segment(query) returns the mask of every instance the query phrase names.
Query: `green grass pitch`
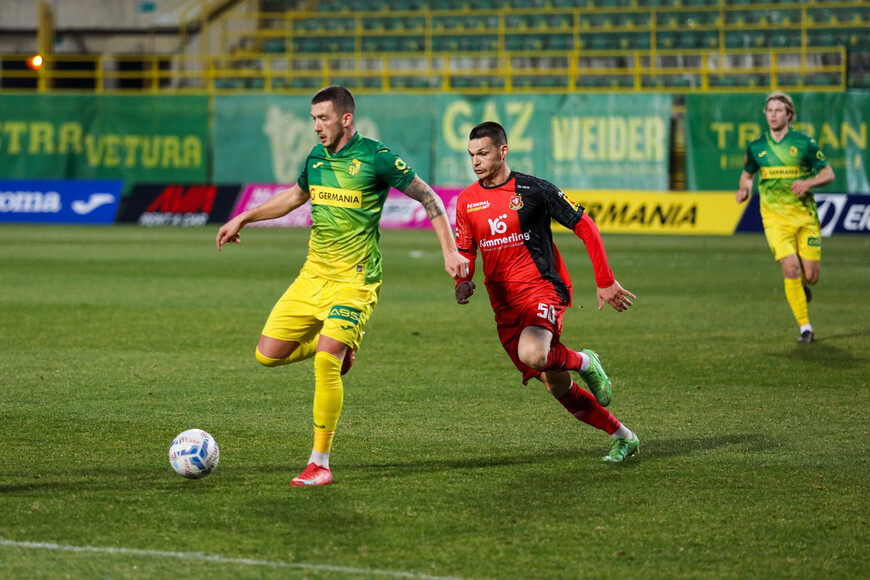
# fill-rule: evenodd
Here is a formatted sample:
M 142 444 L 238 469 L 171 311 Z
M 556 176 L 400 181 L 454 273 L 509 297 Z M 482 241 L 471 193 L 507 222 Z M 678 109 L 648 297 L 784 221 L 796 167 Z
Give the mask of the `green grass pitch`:
M 621 284 L 639 296 L 631 312 L 597 311 L 591 267 L 581 242 L 569 234 L 556 237 L 574 279 L 576 305 L 566 313 L 563 340 L 568 346 L 595 348 L 614 382 L 613 412 L 641 436 L 641 454 L 623 466 L 600 463 L 610 437 L 573 419 L 535 382 L 526 387 L 499 345 L 482 282 L 470 305 L 456 306 L 433 232 L 383 231 L 386 282 L 355 365 L 345 380 L 345 404 L 331 458 L 336 484 L 318 489 L 290 488 L 287 482 L 303 468 L 310 449 L 313 378 L 310 362 L 271 370 L 258 366 L 252 353 L 267 312 L 298 271 L 306 251 L 307 231 L 246 229 L 242 244 L 215 251 L 215 228 L 176 229 L 3 226 L 0 230 L 0 572 L 4 578 L 547 578 L 855 578 L 867 575 L 870 388 L 870 236 L 825 239 L 822 278 L 810 308 L 818 342 L 798 346 L 797 329 L 783 295 L 781 275 L 761 236 L 677 237 L 604 235 L 611 264 Z M 188 481 L 173 473 L 166 456 L 174 434 L 195 426 L 213 433 L 221 448 L 220 466 L 205 480 Z

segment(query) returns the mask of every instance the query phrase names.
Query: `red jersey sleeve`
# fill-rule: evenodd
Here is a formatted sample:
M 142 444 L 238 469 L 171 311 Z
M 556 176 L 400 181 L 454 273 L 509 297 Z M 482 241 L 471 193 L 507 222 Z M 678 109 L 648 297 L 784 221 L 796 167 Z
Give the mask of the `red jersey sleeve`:
M 610 286 L 614 283 L 615 279 L 608 263 L 605 249 L 599 230 L 594 222 L 588 215 L 584 213 L 574 229 L 574 233 L 583 240 L 593 265 L 597 287 L 602 288 L 606 288 Z
M 477 253 L 477 247 L 468 218 L 465 204 L 461 203 L 463 197 L 460 196 L 456 212 L 456 241 L 458 252 L 469 260 L 468 271 L 467 276 L 456 279 L 456 285 L 463 281 L 469 281 L 473 278 Z

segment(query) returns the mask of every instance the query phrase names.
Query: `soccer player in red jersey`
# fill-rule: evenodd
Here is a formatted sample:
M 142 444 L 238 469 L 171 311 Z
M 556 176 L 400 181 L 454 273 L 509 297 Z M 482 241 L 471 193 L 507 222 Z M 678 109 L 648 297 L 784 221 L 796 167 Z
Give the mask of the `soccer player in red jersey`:
M 572 301 L 571 281 L 564 263 L 553 241 L 550 223 L 552 218 L 582 238 L 594 267 L 600 311 L 605 301 L 620 313 L 629 308 L 635 296 L 616 281 L 609 266 L 600 233 L 593 221 L 553 184 L 533 176 L 511 171 L 506 162 L 508 147 L 505 129 L 496 122 L 484 122 L 471 130 L 468 149 L 473 168 L 479 180 L 460 193 L 457 205 L 457 246 L 460 253 L 469 259 L 469 275 L 457 279 L 455 294 L 458 304 L 467 304 L 476 289 L 472 280 L 478 248 L 483 262 L 484 280 L 495 316 L 499 337 L 510 358 L 522 373 L 524 385 L 531 377 L 540 380 L 551 394 L 576 418 L 613 436 L 610 452 L 602 460 L 610 462 L 621 462 L 639 451 L 639 438 L 605 409 L 611 399 L 611 384 L 594 351 L 587 349 L 575 351 L 560 343 L 563 313 Z M 584 390 L 572 378 L 569 371 L 577 371 L 591 392 Z

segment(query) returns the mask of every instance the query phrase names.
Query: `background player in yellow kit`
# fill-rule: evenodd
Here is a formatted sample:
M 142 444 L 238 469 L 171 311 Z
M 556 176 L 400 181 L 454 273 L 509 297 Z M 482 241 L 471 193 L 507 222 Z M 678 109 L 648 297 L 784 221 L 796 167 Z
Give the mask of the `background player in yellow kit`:
M 281 217 L 311 200 L 312 225 L 307 259 L 299 275 L 275 306 L 264 327 L 256 351 L 257 360 L 268 367 L 279 366 L 314 357 L 315 390 L 314 403 L 314 444 L 308 467 L 290 482 L 293 486 L 324 485 L 333 482 L 328 460 L 343 401 L 342 375 L 349 369 L 363 334 L 363 328 L 378 300 L 382 276 L 381 254 L 378 247 L 380 218 L 390 187 L 394 187 L 424 205 L 441 246 L 446 270 L 454 279 L 467 275 L 468 260 L 458 253 L 443 203 L 436 193 L 400 158 L 380 143 L 359 135 L 354 127 L 355 102 L 349 90 L 340 86 L 330 86 L 319 91 L 312 99 L 311 115 L 320 143 L 312 149 L 294 186 L 260 205 L 239 215 L 220 228 L 216 241 L 219 251 L 225 243 L 239 243 L 239 231 L 248 223 Z
M 821 253 L 821 238 L 819 218 L 812 188 L 824 186 L 832 182 L 835 176 L 823 153 L 813 139 L 791 127 L 796 118 L 792 98 L 781 92 L 774 92 L 767 97 L 765 114 L 769 129 L 759 138 L 748 145 L 745 166 L 740 178 L 736 201 L 741 204 L 751 196 L 754 175 L 760 171 L 759 188 L 761 214 L 766 237 L 775 258 L 781 265 L 785 281 L 785 296 L 800 327 L 800 342 L 813 342 L 814 332 L 809 320 L 807 305 L 812 296 L 808 285 L 818 282 Z

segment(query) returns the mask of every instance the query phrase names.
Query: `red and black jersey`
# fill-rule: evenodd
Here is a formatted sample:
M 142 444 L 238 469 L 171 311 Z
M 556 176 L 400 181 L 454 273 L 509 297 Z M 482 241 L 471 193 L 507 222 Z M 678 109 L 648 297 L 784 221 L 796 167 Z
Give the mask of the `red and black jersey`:
M 457 244 L 459 251 L 471 261 L 468 280 L 472 278 L 477 250 L 481 251 L 486 285 L 519 284 L 537 286 L 544 284 L 551 286 L 563 305 L 570 306 L 572 297 L 570 276 L 552 238 L 551 223 L 553 219 L 582 238 L 592 259 L 599 287 L 609 286 L 613 281 L 600 236 L 591 219 L 583 213 L 583 208 L 569 200 L 556 186 L 542 179 L 513 171 L 505 184 L 488 188 L 478 181 L 467 188 L 460 194 L 457 204 Z

